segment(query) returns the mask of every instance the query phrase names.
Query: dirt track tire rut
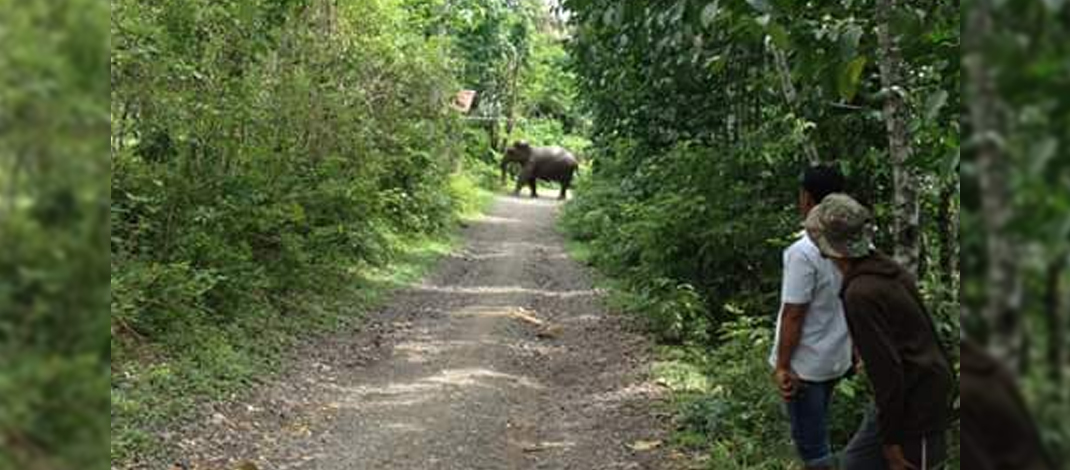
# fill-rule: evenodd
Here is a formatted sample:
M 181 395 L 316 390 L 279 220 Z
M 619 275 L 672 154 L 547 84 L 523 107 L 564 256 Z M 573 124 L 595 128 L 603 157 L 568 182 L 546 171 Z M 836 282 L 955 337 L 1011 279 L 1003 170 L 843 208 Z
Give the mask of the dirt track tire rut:
M 202 422 L 169 438 L 177 454 L 188 456 L 191 468 L 217 469 L 248 459 L 262 469 L 345 470 L 669 469 L 665 448 L 637 451 L 628 446 L 634 442 L 664 440 L 666 422 L 655 410 L 662 391 L 648 379 L 650 343 L 621 317 L 607 312 L 586 269 L 568 257 L 554 223 L 560 203 L 544 199 L 498 197 L 490 213 L 464 229 L 465 246 L 443 260 L 423 282 L 396 293 L 386 307 L 370 316 L 359 331 L 330 336 L 310 347 L 291 369 L 256 395 L 222 408 Z

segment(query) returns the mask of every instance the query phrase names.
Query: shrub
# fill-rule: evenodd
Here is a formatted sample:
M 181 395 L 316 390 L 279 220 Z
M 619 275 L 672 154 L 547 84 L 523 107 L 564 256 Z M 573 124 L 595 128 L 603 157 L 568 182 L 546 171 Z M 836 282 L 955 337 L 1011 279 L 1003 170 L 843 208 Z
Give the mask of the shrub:
M 784 405 L 771 380 L 771 369 L 766 359 L 771 347 L 773 332 L 768 322 L 748 317 L 740 317 L 723 324 L 719 332 L 717 348 L 705 351 L 691 360 L 699 363 L 706 378 L 706 386 L 702 392 L 686 394 L 679 407 L 678 422 L 683 432 L 703 437 L 691 443 L 710 452 L 710 468 L 772 469 L 793 468 L 797 459 L 791 442 L 789 424 Z M 844 447 L 861 421 L 863 411 L 869 399 L 860 380 L 852 379 L 840 383 L 833 398 L 830 432 L 834 450 Z

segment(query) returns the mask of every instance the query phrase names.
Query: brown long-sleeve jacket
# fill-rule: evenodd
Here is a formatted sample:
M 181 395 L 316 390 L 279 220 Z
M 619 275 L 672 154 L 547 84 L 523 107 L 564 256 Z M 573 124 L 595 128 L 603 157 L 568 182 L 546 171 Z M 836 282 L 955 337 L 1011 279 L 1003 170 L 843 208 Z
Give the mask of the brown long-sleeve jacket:
M 886 445 L 902 444 L 906 441 L 947 430 L 950 414 L 950 400 L 954 379 L 946 354 L 940 347 L 932 320 L 921 301 L 913 277 L 885 255 L 876 253 L 857 262 L 844 276 L 842 296 L 849 329 L 874 388 L 882 439 Z
M 961 393 L 963 403 L 961 456 L 963 469 L 976 470 L 1054 470 L 1054 466 L 1044 452 L 1037 429 L 1018 390 L 1010 373 L 975 344 L 964 340 L 961 344 L 961 362 L 962 366 Z

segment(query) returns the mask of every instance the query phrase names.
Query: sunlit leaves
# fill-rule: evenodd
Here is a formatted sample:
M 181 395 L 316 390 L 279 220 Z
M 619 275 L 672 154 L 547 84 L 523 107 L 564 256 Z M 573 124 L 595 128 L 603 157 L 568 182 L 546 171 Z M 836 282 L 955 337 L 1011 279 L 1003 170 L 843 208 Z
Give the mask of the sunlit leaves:
M 583 59 L 575 65 L 584 88 L 580 96 L 593 111 L 595 141 L 606 145 L 599 155 L 613 170 L 605 176 L 608 185 L 619 184 L 623 195 L 637 204 L 652 200 L 667 180 L 687 180 L 686 175 L 664 174 L 657 179 L 645 172 L 647 165 L 688 140 L 717 149 L 708 158 L 712 161 L 757 145 L 784 145 L 783 155 L 764 153 L 749 156 L 772 165 L 798 165 L 803 141 L 813 140 L 823 158 L 838 159 L 857 183 L 858 196 L 874 204 L 883 219 L 890 213 L 891 174 L 886 155 L 888 139 L 882 115 L 874 12 L 870 1 L 784 2 L 753 0 L 742 2 L 678 0 L 645 10 L 627 2 L 566 0 L 574 12 L 574 22 L 580 32 L 569 46 Z M 953 8 L 933 7 L 920 11 L 913 7 L 904 12 L 903 38 L 908 74 L 899 92 L 910 99 L 912 123 L 919 151 L 911 164 L 926 177 L 927 202 L 942 196 L 933 188 L 956 177 L 957 124 L 948 111 L 958 108 L 958 69 L 951 65 L 947 45 L 958 42 L 958 14 Z M 784 52 L 785 71 L 774 65 L 772 47 Z M 785 81 L 795 90 L 797 104 L 790 105 L 785 95 Z M 624 151 L 610 149 L 623 138 L 635 145 Z M 592 202 L 594 211 L 612 210 L 613 204 Z M 614 15 L 619 10 L 630 12 L 621 19 Z
M 839 95 L 842 100 L 849 102 L 853 100 L 858 90 L 867 61 L 866 56 L 857 56 L 842 67 L 837 83 Z
M 23 2 L 0 0 L 0 89 L 0 237 L 6 249 L 0 250 L 0 396 L 0 469 L 43 468 L 100 468 L 106 465 L 106 370 L 109 357 L 103 334 L 106 328 L 108 288 L 105 278 L 108 271 L 106 206 L 108 198 L 105 133 L 108 126 L 108 3 L 91 0 L 73 0 L 66 2 Z
M 863 34 L 863 30 L 862 26 L 854 22 L 850 22 L 845 25 L 843 34 L 840 36 L 841 46 L 841 52 L 842 56 L 847 58 L 854 57 L 857 53 Z
M 947 103 L 949 94 L 946 90 L 942 90 L 937 90 L 926 99 L 925 105 L 924 118 L 927 120 L 934 120 Z
M 306 297 L 352 284 L 350 276 L 392 259 L 402 238 L 438 234 L 450 227 L 461 198 L 448 177 L 465 156 L 464 126 L 446 103 L 460 86 L 496 80 L 506 58 L 524 58 L 528 19 L 496 0 L 339 2 L 324 0 L 217 1 L 213 0 L 115 0 L 113 6 L 111 228 L 113 353 L 116 360 L 113 388 L 125 391 L 113 397 L 113 457 L 118 461 L 145 451 L 144 431 L 181 410 L 167 408 L 148 414 L 130 404 L 135 390 L 146 408 L 176 398 L 132 378 L 144 361 L 190 362 L 223 369 L 220 377 L 176 365 L 166 379 L 170 385 L 198 382 L 186 400 L 224 391 L 249 381 L 267 352 L 286 345 L 256 343 L 265 327 L 299 330 L 323 321 L 319 311 L 307 312 Z M 272 330 L 263 336 L 293 337 L 291 332 Z M 143 359 L 138 352 L 151 349 L 154 355 Z
M 707 28 L 711 26 L 716 18 L 720 10 L 720 0 L 716 0 L 709 3 L 702 9 L 701 16 L 701 22 L 703 26 Z
M 759 12 L 766 14 L 770 14 L 773 10 L 772 6 L 768 0 L 747 0 L 747 3 L 753 8 Z

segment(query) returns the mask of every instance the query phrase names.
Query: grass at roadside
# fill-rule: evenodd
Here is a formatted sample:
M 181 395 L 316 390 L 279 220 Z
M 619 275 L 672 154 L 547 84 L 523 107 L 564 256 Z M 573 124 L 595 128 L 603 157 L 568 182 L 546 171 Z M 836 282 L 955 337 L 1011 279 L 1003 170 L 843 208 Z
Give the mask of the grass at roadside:
M 652 372 L 654 380 L 671 390 L 669 405 L 675 426 L 669 442 L 674 449 L 692 457 L 698 467 L 713 470 L 783 470 L 800 468 L 791 443 L 787 416 L 771 382 L 769 366 L 766 362 L 773 336 L 772 325 L 758 318 L 741 316 L 719 328 L 712 346 L 702 346 L 684 343 L 657 345 Z M 861 377 L 840 382 L 834 395 L 830 423 L 830 433 L 835 452 L 843 449 L 860 422 L 865 404 L 871 400 Z M 651 335 L 657 336 L 656 323 L 652 322 L 651 303 L 629 289 L 624 280 L 599 275 L 595 283 L 608 292 L 606 302 L 612 310 L 634 315 L 651 326 Z M 590 265 L 594 254 L 589 243 L 568 239 L 566 246 L 571 258 Z M 950 470 L 959 470 L 957 430 L 951 433 Z
M 690 456 L 699 467 L 714 470 L 783 470 L 796 468 L 782 405 L 769 380 L 770 374 L 765 358 L 769 350 L 772 333 L 770 327 L 755 319 L 743 318 L 722 327 L 717 348 L 684 344 L 659 344 L 656 348 L 655 361 L 651 371 L 655 380 L 670 390 L 669 405 L 675 424 L 669 444 L 676 450 Z M 639 317 L 643 321 L 648 321 L 647 303 L 640 301 L 637 294 L 630 292 L 625 281 L 600 275 L 595 283 L 608 292 L 606 301 L 610 309 Z M 571 240 L 565 243 L 570 256 L 579 262 L 588 263 L 593 259 L 590 244 Z M 853 426 L 857 400 L 852 399 L 836 419 Z M 852 382 L 842 385 L 841 393 L 855 395 L 856 385 Z M 843 435 L 847 431 L 844 425 L 837 435 Z
M 159 433 L 195 416 L 204 404 L 241 397 L 283 370 L 294 347 L 303 340 L 359 326 L 365 314 L 383 304 L 392 292 L 421 279 L 436 262 L 462 241 L 455 233 L 446 233 L 436 237 L 398 237 L 392 241 L 393 255 L 390 262 L 377 266 L 353 266 L 336 278 L 327 279 L 313 292 L 295 292 L 284 298 L 267 299 L 247 307 L 254 310 L 223 326 L 199 325 L 153 341 L 126 341 L 113 348 L 111 404 L 111 452 L 113 465 L 122 468 L 124 464 L 160 453 Z M 449 188 L 458 202 L 457 219 L 461 221 L 476 217 L 488 207 L 494 196 L 466 177 L 454 177 Z

